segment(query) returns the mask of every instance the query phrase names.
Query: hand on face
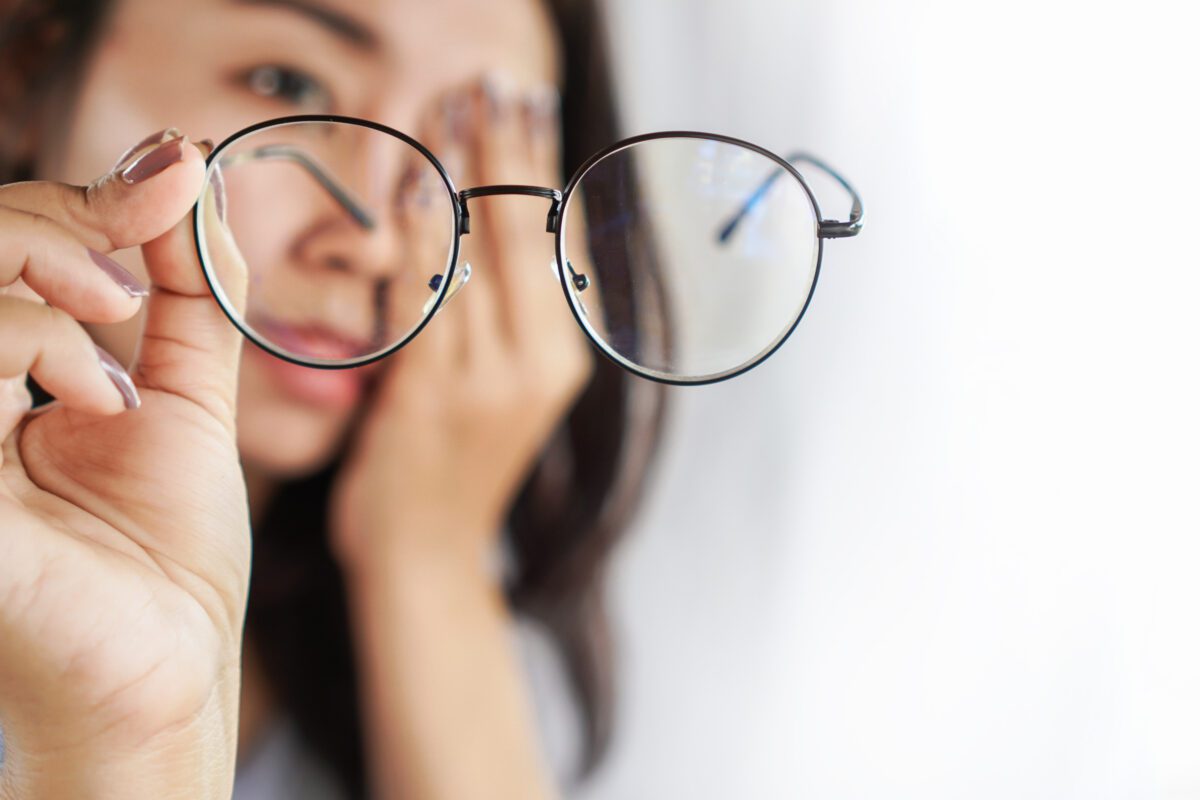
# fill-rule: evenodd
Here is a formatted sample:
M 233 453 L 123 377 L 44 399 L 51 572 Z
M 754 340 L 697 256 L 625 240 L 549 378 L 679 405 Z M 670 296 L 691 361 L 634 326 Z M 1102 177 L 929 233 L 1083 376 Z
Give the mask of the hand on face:
M 163 132 L 87 188 L 40 181 L 0 186 L 0 322 L 0 662 L 0 695 L 15 726 L 13 744 L 61 748 L 104 735 L 131 747 L 219 708 L 218 695 L 236 704 L 236 675 L 249 566 L 247 507 L 234 436 L 234 398 L 239 339 L 210 298 L 193 250 L 189 210 L 201 188 L 204 153 L 174 132 Z M 132 380 L 113 359 L 100 356 L 78 321 L 115 322 L 135 314 L 144 290 L 103 253 L 140 244 L 152 283 L 146 324 Z M 59 399 L 28 418 L 27 371 Z M 221 262 L 240 271 L 240 260 L 230 251 L 217 253 Z
M 372 557 L 377 547 L 400 544 L 405 552 L 454 551 L 473 558 L 484 556 L 512 499 L 543 445 L 591 376 L 593 360 L 585 338 L 574 322 L 553 269 L 553 236 L 545 232 L 546 200 L 507 196 L 470 200 L 471 234 L 463 236 L 459 264 L 470 261 L 473 276 L 410 343 L 387 360 L 374 402 L 354 445 L 336 491 L 333 525 L 334 546 L 344 563 Z M 557 107 L 549 91 L 521 96 L 485 80 L 449 96 L 428 115 L 418 138 L 434 153 L 460 188 L 501 183 L 560 187 Z M 414 203 L 404 216 L 411 253 L 420 251 L 420 206 Z

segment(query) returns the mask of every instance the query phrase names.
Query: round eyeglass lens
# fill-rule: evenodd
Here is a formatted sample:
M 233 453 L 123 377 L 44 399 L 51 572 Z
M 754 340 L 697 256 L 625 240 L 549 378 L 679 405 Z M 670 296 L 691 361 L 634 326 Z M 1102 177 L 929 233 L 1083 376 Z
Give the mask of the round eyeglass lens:
M 314 366 L 337 367 L 366 362 L 402 344 L 418 330 L 454 282 L 444 280 L 456 255 L 456 220 L 452 188 L 433 161 L 415 143 L 394 133 L 355 123 L 323 120 L 287 122 L 251 130 L 220 146 L 209 166 L 196 220 L 197 242 L 206 277 L 226 313 L 251 340 L 275 355 Z M 228 276 L 234 274 L 224 262 L 231 244 L 245 263 L 245 302 Z
M 805 309 L 817 277 L 820 221 L 808 190 L 778 159 L 745 146 L 709 138 L 671 136 L 640 141 L 604 156 L 584 172 L 567 196 L 561 240 L 567 291 L 578 317 L 595 341 L 618 361 L 647 376 L 678 382 L 706 382 L 728 376 L 765 359 L 791 331 Z

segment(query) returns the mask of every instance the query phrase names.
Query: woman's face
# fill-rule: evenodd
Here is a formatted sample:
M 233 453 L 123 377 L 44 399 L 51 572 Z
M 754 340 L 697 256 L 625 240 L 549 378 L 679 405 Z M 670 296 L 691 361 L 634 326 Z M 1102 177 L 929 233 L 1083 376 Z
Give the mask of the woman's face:
M 116 0 L 110 25 L 83 76 L 78 102 L 67 122 L 62 152 L 42 154 L 41 176 L 82 184 L 109 170 L 118 154 L 153 131 L 172 126 L 194 138 L 219 140 L 256 121 L 297 113 L 334 113 L 371 119 L 419 137 L 421 125 L 451 91 L 466 87 L 486 73 L 500 73 L 516 88 L 535 92 L 557 83 L 557 42 L 540 0 Z M 338 447 L 358 408 L 369 368 L 329 372 L 288 365 L 247 344 L 242 361 L 239 401 L 240 447 L 247 464 L 280 476 L 306 472 L 326 462 Z M 253 258 L 285 274 L 293 267 L 319 290 L 336 285 L 358 291 L 344 267 L 351 254 L 329 259 L 328 274 L 288 261 L 305 258 L 299 239 L 318 228 L 303 221 L 258 232 L 246 228 L 265 215 L 230 222 L 239 241 L 254 249 Z M 127 362 L 131 360 L 141 323 L 138 318 L 122 325 L 92 327 L 97 342 Z M 144 280 L 146 275 L 137 249 L 116 254 L 117 259 Z M 381 179 L 401 181 L 403 166 L 384 158 L 385 166 L 372 162 L 373 181 L 395 166 L 396 174 Z M 333 250 L 350 246 L 348 237 L 329 244 Z

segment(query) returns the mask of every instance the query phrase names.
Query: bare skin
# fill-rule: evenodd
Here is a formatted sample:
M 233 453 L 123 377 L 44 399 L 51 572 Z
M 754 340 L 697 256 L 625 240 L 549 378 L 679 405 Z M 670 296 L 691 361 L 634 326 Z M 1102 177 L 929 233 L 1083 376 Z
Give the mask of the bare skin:
M 459 187 L 506 182 L 558 186 L 556 120 L 531 121 L 519 100 L 556 81 L 556 42 L 536 0 L 321 2 L 362 29 L 350 38 L 286 2 L 120 0 L 56 150 L 39 154 L 40 182 L 0 187 L 0 304 L 0 437 L 0 693 L 9 748 L 0 797 L 228 797 L 239 745 L 250 744 L 272 713 L 269 687 L 240 648 L 249 566 L 249 519 L 260 513 L 281 480 L 320 467 L 344 447 L 350 455 L 336 486 L 332 544 L 349 579 L 375 797 L 536 797 L 551 796 L 508 637 L 508 613 L 486 564 L 511 498 L 548 435 L 587 381 L 591 358 L 546 264 L 553 258 L 542 204 L 519 198 L 477 200 L 466 245 L 475 273 L 470 284 L 416 340 L 382 365 L 378 391 L 349 407 L 322 405 L 281 388 L 258 353 L 241 358 L 243 343 L 207 294 L 184 216 L 199 192 L 204 151 L 190 141 L 223 137 L 250 122 L 287 113 L 329 111 L 374 119 L 415 134 L 444 161 Z M 152 131 L 169 125 L 190 138 L 160 137 L 180 158 L 135 185 L 110 172 L 117 155 Z M 312 87 L 297 97 L 266 96 L 244 79 L 249 69 L 282 64 L 308 75 Z M 142 406 L 130 411 L 94 355 L 87 332 L 133 375 Z M 96 267 L 87 247 L 113 256 L 152 291 L 147 300 L 131 296 Z M 456 92 L 471 110 L 467 136 L 451 137 L 439 109 Z M 52 409 L 27 418 L 26 371 L 60 399 Z M 360 438 L 347 438 L 361 413 Z

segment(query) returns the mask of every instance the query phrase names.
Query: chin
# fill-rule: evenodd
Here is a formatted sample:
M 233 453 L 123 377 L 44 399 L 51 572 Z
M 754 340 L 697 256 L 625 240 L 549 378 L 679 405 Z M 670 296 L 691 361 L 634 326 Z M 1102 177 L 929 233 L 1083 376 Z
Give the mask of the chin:
M 238 446 L 242 460 L 276 479 L 294 479 L 311 475 L 329 464 L 336 456 L 343 440 L 344 425 L 331 424 L 329 419 L 314 418 L 313 412 L 281 404 L 276 405 L 240 404 L 238 414 Z
M 240 376 L 237 425 L 239 451 L 243 461 L 276 479 L 294 479 L 313 474 L 326 466 L 337 456 L 353 418 L 353 408 L 332 408 L 312 402 L 310 398 L 296 396 L 278 381 L 269 369 L 262 369 L 259 359 L 244 357 Z

